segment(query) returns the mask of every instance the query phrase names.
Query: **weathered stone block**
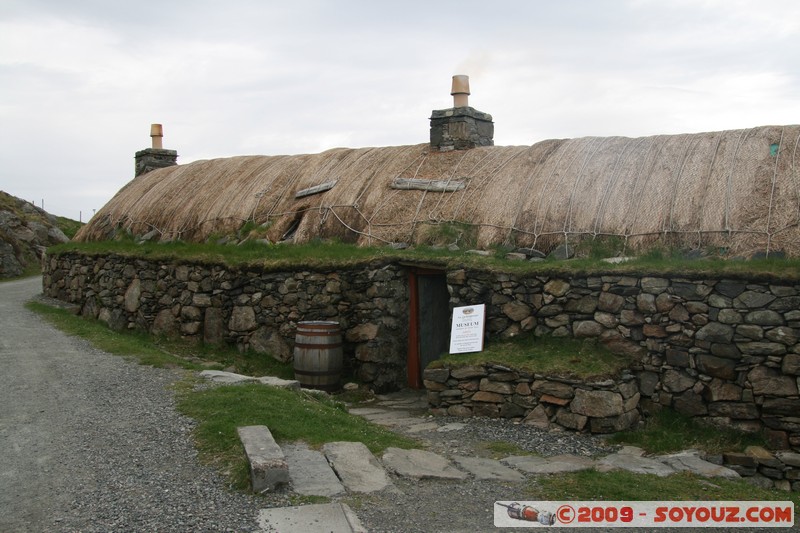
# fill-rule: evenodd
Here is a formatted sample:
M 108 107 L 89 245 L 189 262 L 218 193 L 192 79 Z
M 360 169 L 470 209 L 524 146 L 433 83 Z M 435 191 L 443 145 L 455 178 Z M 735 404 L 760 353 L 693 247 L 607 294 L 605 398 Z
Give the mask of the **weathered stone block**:
M 484 402 L 478 402 L 473 405 L 473 416 L 485 417 L 498 418 L 500 417 L 500 406 L 498 403 Z M 487 394 L 492 394 L 490 393 L 484 393 Z
M 715 322 L 711 322 L 696 332 L 695 338 L 702 341 L 724 343 L 728 343 L 732 340 L 734 332 L 733 328 L 728 325 Z
M 734 306 L 737 308 L 752 309 L 763 308 L 776 299 L 774 295 L 767 293 L 752 291 L 745 291 L 734 299 Z
M 280 486 L 289 483 L 288 465 L 281 449 L 277 444 L 266 426 L 248 426 L 236 428 L 248 459 L 250 468 L 252 490 L 257 493 L 274 490 Z
M 576 321 L 573 326 L 573 332 L 574 336 L 579 338 L 596 337 L 600 336 L 606 329 L 600 324 L 594 321 Z
M 670 392 L 681 392 L 693 387 L 697 380 L 680 371 L 670 369 L 670 370 L 665 371 L 661 378 L 661 382 L 664 389 Z
M 789 376 L 782 375 L 779 371 L 767 367 L 759 366 L 749 372 L 747 377 L 752 386 L 753 392 L 756 395 L 785 396 L 793 396 L 798 394 L 798 386 L 796 380 Z
M 745 323 L 763 326 L 778 326 L 784 324 L 783 317 L 778 312 L 770 310 L 757 310 L 748 313 L 744 318 Z
M 504 395 L 493 392 L 485 391 L 480 391 L 475 393 L 472 397 L 472 402 L 479 402 L 502 403 L 504 400 Z
M 568 411 L 567 409 L 560 409 L 556 414 L 555 421 L 558 425 L 579 431 L 583 430 L 588 420 L 588 417 Z
M 567 281 L 558 279 L 553 279 L 544 284 L 544 292 L 548 294 L 552 295 L 556 297 L 561 297 L 567 294 L 570 288 L 570 285 Z
M 669 280 L 662 278 L 647 277 L 643 277 L 640 282 L 640 285 L 643 292 L 653 294 L 659 294 L 665 291 L 669 285 Z
M 532 386 L 532 392 L 536 394 L 546 394 L 561 398 L 571 399 L 574 395 L 574 388 L 568 384 L 552 381 L 539 379 L 534 382 Z
M 766 338 L 772 342 L 779 343 L 789 346 L 795 345 L 798 341 L 798 332 L 793 328 L 783 326 L 779 326 L 766 331 Z
M 487 378 L 483 378 L 480 382 L 479 390 L 489 392 L 507 395 L 514 393 L 514 384 L 507 382 L 499 382 L 491 380 Z
M 450 376 L 450 370 L 447 368 L 426 368 L 423 372 L 423 379 L 429 381 L 444 384 Z
M 713 402 L 708 405 L 708 412 L 709 416 L 728 417 L 738 419 L 757 419 L 759 416 L 758 408 L 754 404 L 738 402 Z
M 544 403 L 562 406 L 566 406 L 570 403 L 570 399 L 561 398 L 546 394 L 543 394 L 539 399 L 539 401 Z
M 730 325 L 741 324 L 744 320 L 740 312 L 734 309 L 729 309 L 721 309 L 717 315 L 717 321 L 721 323 Z
M 613 313 L 618 313 L 622 308 L 626 300 L 621 296 L 615 295 L 608 292 L 601 292 L 598 299 L 598 304 L 597 306 L 598 310 Z
M 800 375 L 800 355 L 796 354 L 787 354 L 783 359 L 781 369 L 784 374 L 796 375 Z
M 716 357 L 711 355 L 701 354 L 696 357 L 697 370 L 706 375 L 727 380 L 734 380 L 737 374 L 736 369 L 736 362 L 732 360 Z
M 487 375 L 486 369 L 482 366 L 465 366 L 463 367 L 453 368 L 450 370 L 450 374 L 453 378 L 458 379 L 464 379 L 476 377 L 482 377 Z
M 726 466 L 741 466 L 755 468 L 758 464 L 756 457 L 750 454 L 739 452 L 724 452 L 723 456 Z
M 377 338 L 379 330 L 379 325 L 372 323 L 363 323 L 347 330 L 345 334 L 345 339 L 349 342 L 365 342 Z
M 255 312 L 253 308 L 249 306 L 238 306 L 233 308 L 228 327 L 231 331 L 241 332 L 250 331 L 257 327 Z
M 624 411 L 624 403 L 622 397 L 619 393 L 608 391 L 588 391 L 581 389 L 577 389 L 570 405 L 570 410 L 574 413 L 591 417 L 602 418 L 621 415 Z
M 625 326 L 636 326 L 644 324 L 645 322 L 644 316 L 639 312 L 634 310 L 624 309 L 619 313 L 620 319 L 620 323 Z
M 472 408 L 462 405 L 452 405 L 447 408 L 447 412 L 449 416 L 460 417 L 470 417 L 473 413 Z
M 763 412 L 767 414 L 776 414 L 790 416 L 800 416 L 800 399 L 796 398 L 765 398 L 762 407 Z
M 603 418 L 591 418 L 589 422 L 590 426 L 591 433 L 613 433 L 629 429 L 637 425 L 640 417 L 638 411 L 633 410 L 618 416 Z
M 706 415 L 708 411 L 705 403 L 700 395 L 691 390 L 689 390 L 673 397 L 673 408 L 680 413 L 690 416 L 697 416 Z
M 516 322 L 519 322 L 531 315 L 532 312 L 529 306 L 517 300 L 513 300 L 515 301 L 509 302 L 502 306 L 502 312 L 508 317 Z
M 548 429 L 550 424 L 549 419 L 545 410 L 543 406 L 539 405 L 532 410 L 523 421 L 524 424 L 531 425 L 543 429 Z

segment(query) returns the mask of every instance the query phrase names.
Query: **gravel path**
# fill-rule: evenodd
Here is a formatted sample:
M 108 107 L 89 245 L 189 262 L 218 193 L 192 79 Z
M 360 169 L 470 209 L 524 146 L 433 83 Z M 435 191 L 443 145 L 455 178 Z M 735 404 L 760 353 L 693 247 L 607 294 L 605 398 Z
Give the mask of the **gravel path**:
M 173 395 L 168 386 L 182 377 L 178 372 L 145 367 L 96 350 L 83 340 L 66 336 L 25 309 L 22 304 L 40 291 L 40 279 L 0 283 L 0 407 L 0 532 L 95 531 L 186 532 L 254 531 L 261 502 L 255 497 L 229 491 L 223 479 L 212 470 L 199 464 L 190 436 L 193 422 L 175 412 Z

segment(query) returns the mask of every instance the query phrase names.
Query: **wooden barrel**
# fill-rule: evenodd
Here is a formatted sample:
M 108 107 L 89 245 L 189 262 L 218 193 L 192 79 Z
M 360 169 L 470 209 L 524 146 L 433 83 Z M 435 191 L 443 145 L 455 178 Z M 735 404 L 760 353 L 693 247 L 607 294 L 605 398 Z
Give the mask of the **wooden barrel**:
M 306 321 L 298 323 L 296 334 L 294 352 L 294 368 L 295 378 L 303 387 L 331 391 L 338 390 L 342 368 L 342 340 L 338 322 L 326 321 Z

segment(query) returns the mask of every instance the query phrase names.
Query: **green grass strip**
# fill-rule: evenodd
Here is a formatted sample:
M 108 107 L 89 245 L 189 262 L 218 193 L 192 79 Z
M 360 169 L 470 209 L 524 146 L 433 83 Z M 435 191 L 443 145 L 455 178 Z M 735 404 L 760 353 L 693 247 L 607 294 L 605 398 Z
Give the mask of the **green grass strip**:
M 650 474 L 637 474 L 622 470 L 603 473 L 592 470 L 558 475 L 537 477 L 535 484 L 530 484 L 526 490 L 531 499 L 557 500 L 618 501 L 662 501 L 666 500 L 689 501 L 693 500 L 706 501 L 755 501 L 759 500 L 772 501 L 793 501 L 796 507 L 800 504 L 800 494 L 776 490 L 767 490 L 756 487 L 743 480 L 730 480 L 722 478 L 703 478 L 687 472 L 683 472 L 664 477 L 660 477 Z
M 371 423 L 360 417 L 348 414 L 343 404 L 324 397 L 319 397 L 305 393 L 255 384 L 242 385 L 219 386 L 202 390 L 183 391 L 179 395 L 178 407 L 181 412 L 199 421 L 195 434 L 195 440 L 203 458 L 218 465 L 232 478 L 234 485 L 241 489 L 246 488 L 248 481 L 247 466 L 242 455 L 242 449 L 236 430 L 239 426 L 266 425 L 277 442 L 303 441 L 316 448 L 327 442 L 343 441 L 362 442 L 374 453 L 379 453 L 389 447 L 411 448 L 419 446 L 416 442 Z

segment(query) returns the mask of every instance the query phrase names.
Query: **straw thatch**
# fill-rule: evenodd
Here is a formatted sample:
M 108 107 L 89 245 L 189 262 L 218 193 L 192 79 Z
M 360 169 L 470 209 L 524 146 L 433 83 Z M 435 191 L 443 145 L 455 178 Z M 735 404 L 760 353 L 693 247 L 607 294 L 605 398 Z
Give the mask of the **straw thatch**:
M 509 244 L 546 250 L 559 243 L 600 236 L 615 236 L 629 248 L 656 240 L 698 248 L 723 247 L 736 254 L 782 250 L 789 255 L 800 256 L 800 174 L 798 156 L 800 125 L 760 127 L 744 130 L 637 138 L 614 137 L 547 140 L 530 146 L 488 147 L 441 153 L 431 151 L 428 145 L 330 150 L 320 154 L 289 156 L 247 156 L 201 161 L 152 171 L 129 182 L 79 233 L 79 240 L 105 240 L 123 228 L 140 235 L 155 229 L 163 239 L 205 240 L 210 236 L 235 232 L 244 222 L 269 223 L 269 238 L 279 240 L 289 233 L 299 243 L 319 237 L 334 237 L 363 244 L 419 242 L 431 236 L 430 226 L 454 222 L 477 229 L 477 245 Z M 466 184 L 449 192 L 392 188 L 397 179 Z M 295 197 L 297 193 L 335 181 L 335 186 L 321 193 Z

